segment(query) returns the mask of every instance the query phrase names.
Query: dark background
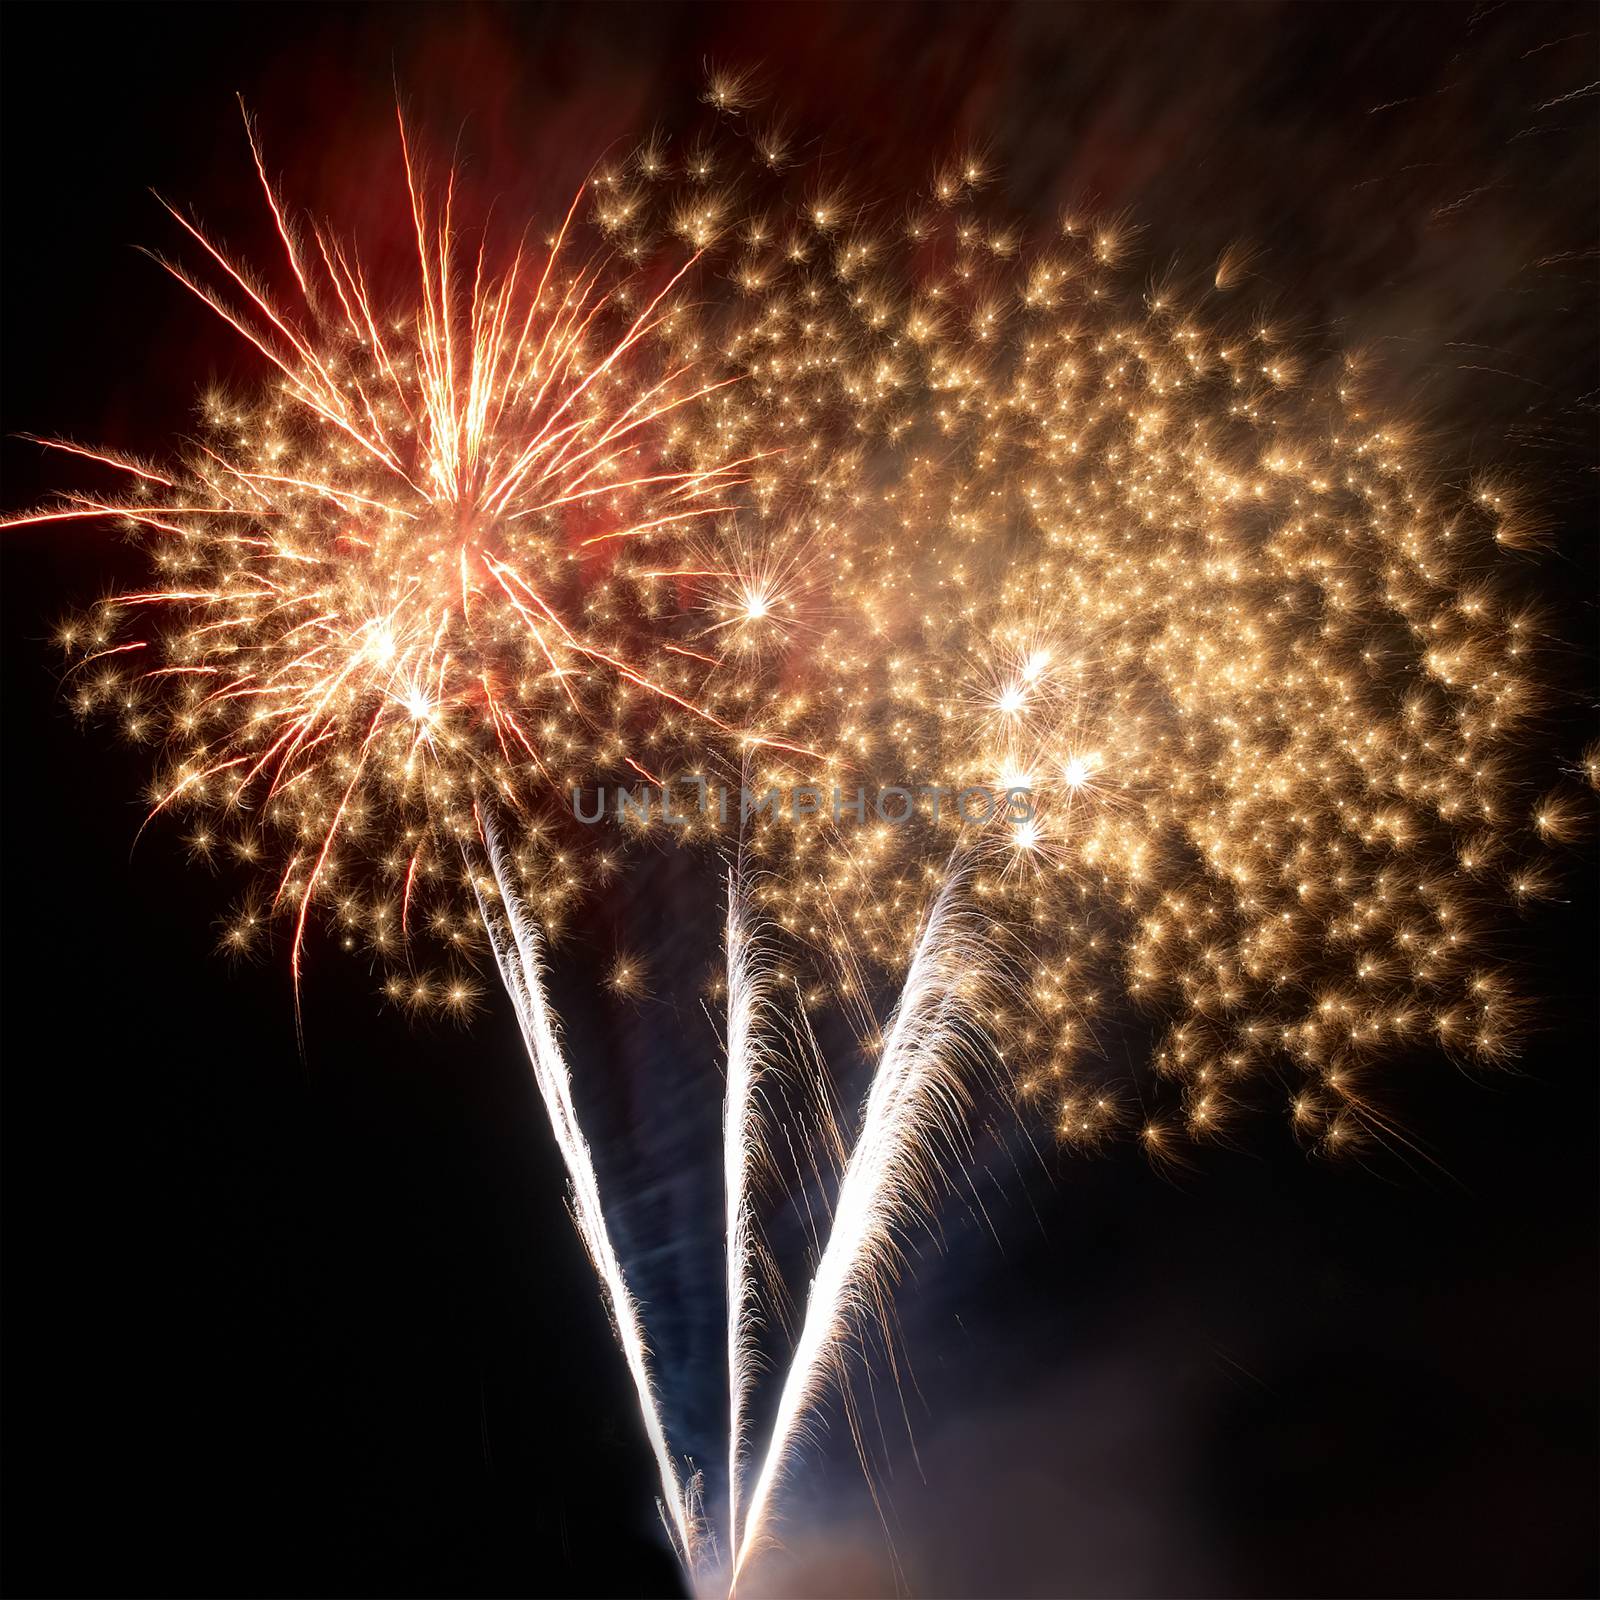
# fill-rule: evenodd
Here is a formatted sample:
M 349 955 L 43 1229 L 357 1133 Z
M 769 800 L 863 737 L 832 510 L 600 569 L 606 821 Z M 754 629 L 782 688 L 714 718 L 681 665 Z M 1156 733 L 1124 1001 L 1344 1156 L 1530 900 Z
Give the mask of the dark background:
M 308 993 L 302 1058 L 282 961 L 232 972 L 210 953 L 229 887 L 184 866 L 178 841 L 156 833 L 130 854 L 145 759 L 75 727 L 55 691 L 54 617 L 131 575 L 129 552 L 93 526 L 4 535 L 4 1587 L 24 1593 L 671 1593 L 677 1577 L 650 1515 L 651 1468 L 504 1004 L 463 1032 L 413 1027 L 379 1007 L 371 974 L 328 960 Z M 477 179 L 514 211 L 567 194 L 600 148 L 684 115 L 706 59 L 760 61 L 818 161 L 901 191 L 966 135 L 989 140 L 1014 210 L 1039 222 L 1084 191 L 1142 222 L 1152 269 L 1253 239 L 1263 293 L 1300 327 L 1379 352 L 1392 390 L 1434 435 L 1447 473 L 1501 463 L 1536 488 L 1557 540 L 1530 582 L 1563 601 L 1574 653 L 1549 748 L 1575 757 L 1593 706 L 1596 20 L 1592 7 L 243 7 L 10 6 L 4 24 L 3 333 L 5 506 L 86 481 L 13 435 L 67 435 L 160 455 L 208 379 L 252 368 L 133 246 L 170 241 L 147 187 L 195 204 L 231 243 L 256 248 L 261 219 L 231 96 L 243 90 L 294 199 L 352 220 L 384 249 L 396 79 L 437 145 L 461 135 Z M 887 1433 L 889 1522 L 906 1584 L 916 1594 L 1594 1594 L 1595 905 L 1592 856 L 1576 854 L 1565 899 L 1504 931 L 1539 1020 L 1516 1072 L 1483 1078 L 1430 1059 L 1401 1064 L 1391 1100 L 1437 1161 L 1331 1168 L 1308 1160 L 1274 1123 L 1165 1180 L 1133 1158 L 1024 1157 L 984 1142 L 983 1208 L 956 1202 L 901 1302 L 920 1475 L 903 1431 Z M 699 1454 L 716 1445 L 706 1246 L 681 1242 L 717 1202 L 646 1081 L 693 1025 L 691 952 L 658 957 L 658 998 L 620 1017 L 584 998 L 619 925 L 666 951 L 679 867 L 655 866 L 653 883 L 566 956 L 557 996 L 582 1043 L 617 1066 L 599 1126 L 650 1147 L 609 1161 L 620 1246 L 654 1307 L 674 1422 Z M 788 1499 L 790 1549 L 751 1584 L 790 1594 L 879 1593 L 894 1581 L 884 1535 L 835 1428 Z M 699 1094 L 715 1104 L 707 1030 Z

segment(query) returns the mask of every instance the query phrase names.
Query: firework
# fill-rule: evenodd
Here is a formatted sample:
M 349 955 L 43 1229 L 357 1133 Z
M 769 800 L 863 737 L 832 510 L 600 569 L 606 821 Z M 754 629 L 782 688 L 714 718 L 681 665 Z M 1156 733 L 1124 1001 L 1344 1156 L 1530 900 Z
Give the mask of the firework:
M 295 982 L 314 905 L 392 959 L 407 946 L 422 900 L 433 901 L 434 934 L 459 947 L 471 937 L 446 905 L 480 792 L 526 820 L 533 791 L 552 794 L 598 768 L 651 776 L 650 762 L 705 759 L 699 740 L 802 753 L 780 728 L 782 705 L 752 703 L 748 675 L 733 708 L 715 641 L 693 648 L 697 612 L 729 586 L 768 597 L 760 577 L 705 557 L 717 519 L 735 517 L 737 489 L 771 497 L 783 482 L 782 446 L 759 439 L 760 410 L 728 393 L 746 374 L 714 363 L 684 296 L 693 253 L 573 252 L 581 190 L 541 258 L 517 251 L 502 274 L 462 245 L 452 176 L 432 199 L 400 126 L 418 273 L 409 309 L 386 308 L 351 249 L 319 227 L 296 228 L 268 181 L 252 131 L 251 148 L 296 292 L 282 303 L 175 207 L 167 207 L 218 281 L 163 263 L 276 371 L 277 382 L 254 402 L 215 395 L 206 404 L 208 435 L 182 464 L 162 471 L 124 456 L 53 442 L 133 479 L 127 497 L 74 496 L 9 523 L 114 519 L 147 538 L 158 581 L 66 626 L 80 709 L 118 711 L 129 736 L 164 742 L 151 813 L 215 811 L 241 859 L 268 859 L 267 833 L 284 841 L 269 909 L 292 917 Z
M 263 396 L 209 401 L 206 438 L 175 467 L 58 443 L 133 480 L 125 497 L 78 497 L 16 521 L 113 518 L 146 541 L 159 579 L 66 627 L 74 703 L 162 746 L 151 813 L 196 817 L 191 850 L 273 864 L 271 895 L 249 900 L 228 934 L 239 949 L 287 917 L 296 985 L 313 910 L 389 963 L 392 1000 L 464 1010 L 484 938 L 513 1001 L 656 1457 L 667 1524 L 687 1564 L 702 1544 L 694 1497 L 666 1445 L 639 1315 L 612 1249 L 542 985 L 542 953 L 586 890 L 612 879 L 641 835 L 738 849 L 726 920 L 725 1254 L 729 1409 L 727 1547 L 736 1573 L 772 1535 L 778 1490 L 827 1390 L 886 1312 L 902 1236 L 962 1148 L 962 1108 L 981 1070 L 998 1064 L 1068 1147 L 1134 1134 L 1156 1160 L 1273 1108 L 1319 1153 L 1412 1142 L 1382 1102 L 1383 1064 L 1423 1044 L 1488 1067 L 1514 1054 L 1524 1007 L 1493 935 L 1496 919 L 1549 893 L 1592 808 L 1537 750 L 1547 637 L 1528 560 L 1543 534 L 1528 493 L 1501 479 L 1454 483 L 1403 420 L 1378 411 L 1361 360 L 1308 342 L 1234 304 L 1243 256 L 1153 285 L 1129 278 L 1127 227 L 1076 212 L 1039 240 L 979 200 L 981 160 L 944 161 L 899 226 L 818 176 L 788 187 L 781 131 L 647 145 L 593 176 L 542 253 L 464 252 L 452 181 L 430 188 L 401 136 L 418 271 L 400 312 L 381 302 L 349 246 L 288 216 L 250 142 L 295 291 L 280 301 L 174 211 L 213 277 L 169 266 L 276 371 Z M 766 1262 L 757 1231 L 780 1017 L 770 952 L 795 953 L 797 999 L 857 1009 L 885 985 L 893 1000 L 765 1452 L 745 1494 Z M 580 836 L 560 800 L 587 783 L 733 772 L 758 794 L 832 793 L 835 805 L 740 807 Z M 1160 1032 L 1135 1081 L 1109 1066 L 1105 1032 L 1136 1010 Z M 627 1000 L 644 993 L 643 954 L 619 952 L 609 986 Z M 723 74 L 707 96 L 718 113 L 742 114 L 750 85 Z M 411 965 L 424 939 L 448 952 L 442 980 Z M 931 799 L 891 817 L 868 794 Z

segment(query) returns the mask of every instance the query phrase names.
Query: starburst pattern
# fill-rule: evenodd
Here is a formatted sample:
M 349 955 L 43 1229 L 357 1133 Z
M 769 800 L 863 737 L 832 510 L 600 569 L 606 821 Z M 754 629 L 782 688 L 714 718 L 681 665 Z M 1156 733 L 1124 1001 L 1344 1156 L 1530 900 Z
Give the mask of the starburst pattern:
M 408 1009 L 468 1015 L 487 946 L 513 995 L 640 1398 L 679 1552 L 699 1548 L 696 1492 L 668 1453 L 639 1320 L 614 1256 L 540 983 L 544 946 L 642 842 L 737 846 L 741 873 L 728 920 L 729 1562 L 760 1546 L 804 1424 L 865 1324 L 882 1321 L 902 1229 L 933 1193 L 975 1072 L 997 1061 L 1065 1144 L 1089 1149 L 1130 1131 L 1158 1161 L 1267 1105 L 1322 1153 L 1414 1144 L 1383 1103 L 1383 1067 L 1422 1047 L 1491 1067 L 1514 1055 L 1529 1004 L 1507 966 L 1505 918 L 1558 890 L 1562 857 L 1590 828 L 1595 751 L 1565 768 L 1541 745 L 1549 640 L 1533 560 L 1545 537 L 1535 492 L 1502 479 L 1455 480 L 1407 421 L 1374 405 L 1361 360 L 1287 332 L 1238 304 L 1248 253 L 1141 283 L 1128 222 L 1072 213 L 1044 239 L 1001 214 L 981 152 L 945 159 L 897 224 L 845 178 L 798 169 L 783 125 L 747 123 L 752 80 L 719 69 L 706 92 L 713 128 L 597 169 L 540 249 L 465 243 L 452 176 L 431 184 L 400 131 L 416 263 L 402 289 L 371 285 L 352 245 L 290 214 L 249 141 L 283 254 L 274 291 L 170 206 L 195 266 L 162 263 L 256 352 L 267 380 L 254 395 L 208 397 L 202 436 L 171 465 L 57 440 L 51 446 L 129 480 L 121 495 L 74 495 L 11 523 L 110 519 L 145 543 L 155 577 L 63 626 L 73 704 L 160 749 L 150 815 L 181 818 L 191 859 L 244 865 L 253 884 L 220 942 L 238 956 L 286 921 L 297 984 L 313 916 L 389 964 L 383 995 Z M 766 1456 L 747 1463 L 764 1256 L 755 1215 L 777 947 L 806 974 L 783 994 L 852 1006 L 899 980 Z M 565 803 L 574 788 L 688 779 L 809 800 L 581 828 Z M 1104 1034 L 1138 1011 L 1158 1037 L 1132 1077 L 1106 1060 Z M 618 950 L 608 987 L 630 1005 L 650 992 L 643 954 Z

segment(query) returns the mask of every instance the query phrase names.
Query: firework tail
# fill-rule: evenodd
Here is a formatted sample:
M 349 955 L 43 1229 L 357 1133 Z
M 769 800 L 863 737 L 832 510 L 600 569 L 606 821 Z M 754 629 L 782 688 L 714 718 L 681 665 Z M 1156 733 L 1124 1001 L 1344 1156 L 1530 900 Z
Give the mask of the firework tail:
M 766 1157 L 761 1079 L 774 1064 L 765 1036 L 764 1013 L 770 1002 L 770 977 L 740 871 L 729 872 L 725 949 L 727 969 L 726 1080 L 723 1129 L 726 1218 L 726 1293 L 729 1402 L 728 1476 L 728 1535 L 730 1560 L 738 1548 L 741 1486 L 747 1426 L 746 1410 L 758 1362 L 756 1343 L 759 1326 L 759 1251 L 753 1211 L 753 1186 Z
M 817 1265 L 800 1334 L 785 1380 L 767 1450 L 746 1509 L 733 1567 L 734 1581 L 766 1535 L 771 1499 L 805 1433 L 808 1420 L 830 1383 L 842 1379 L 849 1353 L 871 1322 L 882 1319 L 884 1298 L 897 1270 L 901 1229 L 931 1201 L 941 1153 L 958 1136 L 965 1095 L 963 1070 L 976 1057 L 981 1038 L 977 1000 L 995 979 L 994 949 L 981 938 L 977 919 L 962 907 L 963 875 L 952 873 L 920 932 L 872 1082 L 860 1131 L 839 1189 L 831 1231 Z
M 511 876 L 493 820 L 480 813 L 479 821 L 489 867 L 500 894 L 498 912 L 482 889 L 477 890 L 478 902 L 501 977 L 514 1005 L 528 1055 L 568 1175 L 570 1204 L 576 1225 L 601 1285 L 604 1300 L 631 1376 L 660 1479 L 662 1516 L 684 1568 L 694 1571 L 698 1543 L 691 1488 L 686 1490 L 669 1449 L 657 1402 L 638 1306 L 628 1287 L 607 1230 L 590 1150 L 580 1128 L 573 1102 L 570 1075 L 559 1041 L 556 1021 L 546 1000 L 540 935 L 526 911 Z

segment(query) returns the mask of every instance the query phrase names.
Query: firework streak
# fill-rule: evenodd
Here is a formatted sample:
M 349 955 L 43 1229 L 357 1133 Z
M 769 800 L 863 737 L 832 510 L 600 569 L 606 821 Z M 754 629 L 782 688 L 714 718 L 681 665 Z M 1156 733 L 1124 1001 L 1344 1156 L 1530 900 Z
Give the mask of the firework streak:
M 545 995 L 543 958 L 539 936 L 518 898 L 493 821 L 484 816 L 482 837 L 490 870 L 499 893 L 498 903 L 480 890 L 477 897 L 500 975 L 515 1008 L 527 1053 L 569 1179 L 572 1214 L 595 1271 L 633 1383 L 661 1482 L 662 1514 L 681 1559 L 692 1571 L 698 1547 L 692 1507 L 665 1439 L 638 1309 L 625 1280 L 606 1226 L 590 1150 L 577 1120 L 569 1073 Z
M 994 956 L 977 919 L 961 908 L 962 876 L 949 879 L 916 938 L 911 964 L 873 1077 L 859 1134 L 837 1196 L 833 1224 L 813 1280 L 801 1333 L 784 1383 L 778 1412 L 736 1547 L 734 1579 L 763 1539 L 770 1502 L 812 1410 L 830 1381 L 843 1381 L 849 1355 L 872 1323 L 885 1320 L 885 1300 L 898 1270 L 902 1232 L 932 1202 L 944 1153 L 961 1142 L 962 1113 L 968 1097 L 962 1070 L 982 1053 L 981 1004 L 994 970 Z M 752 1291 L 747 1283 L 737 1285 L 741 1299 Z
M 723 1118 L 726 1231 L 725 1235 L 729 1406 L 727 1536 L 730 1560 L 737 1549 L 741 1510 L 740 1498 L 747 1430 L 747 1408 L 757 1372 L 757 1337 L 761 1323 L 762 1276 L 769 1264 L 757 1235 L 753 1190 L 768 1158 L 765 1129 L 768 1108 L 762 1082 L 779 1065 L 770 1046 L 771 970 L 760 927 L 752 915 L 739 872 L 729 873 L 725 947 L 727 982 L 726 1087 Z

